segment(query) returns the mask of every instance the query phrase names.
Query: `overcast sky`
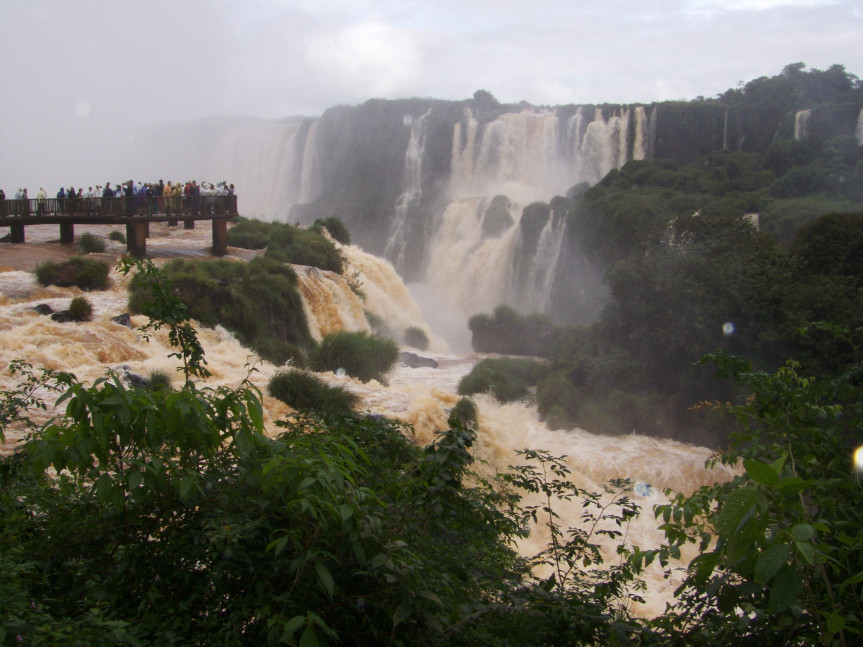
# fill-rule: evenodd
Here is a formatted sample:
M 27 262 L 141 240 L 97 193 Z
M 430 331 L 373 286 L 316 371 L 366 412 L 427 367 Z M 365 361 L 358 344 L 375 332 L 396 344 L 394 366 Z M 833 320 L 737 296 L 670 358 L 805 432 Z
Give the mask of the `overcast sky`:
M 23 184 L 35 195 L 44 169 L 86 164 L 81 149 L 89 142 L 111 143 L 144 125 L 218 115 L 245 115 L 266 118 L 321 114 L 327 107 L 379 98 L 429 97 L 461 100 L 484 88 L 503 102 L 527 101 L 534 104 L 645 102 L 713 96 L 743 81 L 779 73 L 786 64 L 798 62 L 823 70 L 836 62 L 863 77 L 863 0 L 133 0 L 2 0 L 3 27 L 0 46 L 0 186 L 9 194 Z

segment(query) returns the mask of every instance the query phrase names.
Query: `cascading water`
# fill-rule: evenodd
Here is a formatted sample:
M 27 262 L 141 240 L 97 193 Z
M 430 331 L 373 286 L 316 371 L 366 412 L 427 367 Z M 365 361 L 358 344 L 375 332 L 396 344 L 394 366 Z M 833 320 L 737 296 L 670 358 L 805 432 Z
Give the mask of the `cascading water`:
M 794 137 L 797 141 L 808 137 L 808 128 L 812 110 L 804 110 L 798 111 L 795 115 Z
M 422 161 L 426 144 L 427 128 L 427 119 L 432 110 L 429 110 L 419 118 L 411 120 L 411 133 L 405 156 L 403 172 L 403 191 L 395 206 L 395 211 L 384 251 L 384 256 L 392 260 L 396 267 L 402 267 L 405 261 L 406 246 L 407 242 L 405 229 L 409 209 L 417 204 L 422 190 Z
M 858 118 L 856 129 L 856 136 L 858 143 L 858 145 L 863 146 L 863 108 L 861 108 Z

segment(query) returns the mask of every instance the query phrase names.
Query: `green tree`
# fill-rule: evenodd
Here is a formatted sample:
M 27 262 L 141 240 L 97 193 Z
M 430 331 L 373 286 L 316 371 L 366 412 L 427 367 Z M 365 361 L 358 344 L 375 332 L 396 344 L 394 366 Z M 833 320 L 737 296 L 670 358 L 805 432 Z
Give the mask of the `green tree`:
M 746 404 L 730 407 L 741 426 L 722 462 L 741 465 L 743 473 L 728 483 L 702 488 L 691 496 L 677 495 L 670 504 L 656 507 L 674 556 L 685 543 L 697 543 L 700 553 L 687 568 L 674 605 L 658 623 L 674 644 L 768 644 L 855 645 L 863 628 L 863 557 L 863 495 L 852 464 L 854 449 L 863 443 L 863 412 L 859 396 L 860 364 L 838 378 L 823 380 L 802 375 L 793 361 L 773 373 L 754 372 L 747 362 L 722 354 L 714 356 L 723 372 L 752 390 Z

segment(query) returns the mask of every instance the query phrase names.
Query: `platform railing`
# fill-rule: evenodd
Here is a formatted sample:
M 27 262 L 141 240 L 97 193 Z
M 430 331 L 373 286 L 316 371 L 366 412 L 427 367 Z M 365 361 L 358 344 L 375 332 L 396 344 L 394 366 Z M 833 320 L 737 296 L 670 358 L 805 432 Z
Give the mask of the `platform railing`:
M 7 199 L 0 201 L 0 217 L 22 216 L 20 217 L 69 215 L 106 216 L 127 216 L 165 214 L 179 217 L 210 214 L 217 215 L 237 213 L 237 195 L 211 195 L 183 196 L 124 196 L 109 198 L 98 197 L 84 198 Z

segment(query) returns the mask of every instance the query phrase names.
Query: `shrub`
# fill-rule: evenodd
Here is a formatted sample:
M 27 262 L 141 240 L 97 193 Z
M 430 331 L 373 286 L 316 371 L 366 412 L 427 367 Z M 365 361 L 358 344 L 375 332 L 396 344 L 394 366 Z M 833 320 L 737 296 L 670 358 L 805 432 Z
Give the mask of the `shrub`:
M 455 419 L 464 426 L 474 429 L 478 428 L 478 413 L 476 405 L 470 398 L 462 397 L 453 408 L 450 413 L 450 420 Z
M 313 343 L 307 325 L 301 297 L 296 286 L 296 275 L 291 267 L 270 258 L 260 257 L 246 264 L 227 260 L 201 261 L 174 260 L 163 267 L 163 272 L 172 282 L 175 292 L 187 307 L 190 316 L 206 326 L 222 325 L 237 335 L 238 340 L 248 347 L 253 347 L 264 358 L 277 364 L 282 364 L 297 353 L 296 348 L 308 347 Z M 151 296 L 137 276 L 131 281 L 129 307 L 131 311 L 151 315 Z
M 352 413 L 359 402 L 359 396 L 341 387 L 328 385 L 315 376 L 307 372 L 298 370 L 278 371 L 270 380 L 268 384 L 268 391 L 271 396 L 300 411 L 312 411 L 320 414 L 341 415 Z
M 83 322 L 91 320 L 93 310 L 92 306 L 88 300 L 85 297 L 79 296 L 72 299 L 69 306 L 69 313 L 72 320 L 78 322 Z
M 313 349 L 310 360 L 311 367 L 318 371 L 333 371 L 341 368 L 348 374 L 365 382 L 374 379 L 383 382 L 383 376 L 391 369 L 398 357 L 398 346 L 394 341 L 377 337 L 365 331 L 359 332 L 338 331 L 327 335 L 317 347 Z
M 44 261 L 36 266 L 34 270 L 37 280 L 42 286 L 53 285 L 61 287 L 69 287 L 74 286 L 86 291 L 106 289 L 110 283 L 108 278 L 109 268 L 108 264 L 102 261 L 75 256 L 66 261 L 61 263 L 51 260 Z
M 261 357 L 277 366 L 280 366 L 288 363 L 298 367 L 304 367 L 307 363 L 307 354 L 303 348 L 295 344 L 269 337 L 265 337 L 255 341 L 252 345 L 252 349 Z
M 126 244 L 126 238 L 124 234 L 120 231 L 115 230 L 108 233 L 107 238 L 121 244 Z
M 505 402 L 517 400 L 525 397 L 528 393 L 528 387 L 536 385 L 549 369 L 543 364 L 533 360 L 509 358 L 483 360 L 475 366 L 471 372 L 460 381 L 457 390 L 460 395 L 469 395 L 477 393 L 490 392 L 498 401 Z
M 304 229 L 283 223 L 269 222 L 239 218 L 237 222 L 227 233 L 227 241 L 229 245 L 248 249 L 267 249 L 266 254 L 276 260 L 287 263 L 309 265 L 341 274 L 343 270 L 343 259 L 331 241 L 313 229 Z
M 84 254 L 95 253 L 103 253 L 106 249 L 106 243 L 103 239 L 88 232 L 80 236 L 79 241 L 79 246 Z
M 428 337 L 422 329 L 415 327 L 409 327 L 405 332 L 405 344 L 421 350 L 427 350 L 429 345 Z

